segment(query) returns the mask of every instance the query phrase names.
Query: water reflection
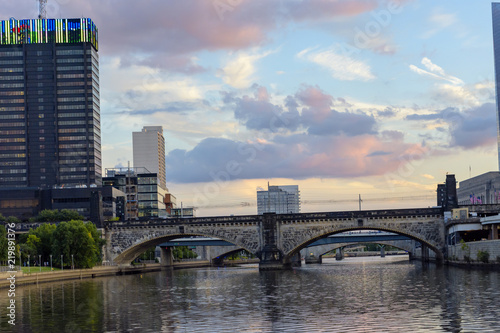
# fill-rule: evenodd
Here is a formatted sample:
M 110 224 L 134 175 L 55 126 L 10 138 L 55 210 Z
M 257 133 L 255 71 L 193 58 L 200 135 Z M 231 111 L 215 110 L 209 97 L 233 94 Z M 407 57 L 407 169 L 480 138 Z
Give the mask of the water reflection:
M 17 324 L 14 330 L 6 323 L 5 311 L 8 299 L 0 297 L 2 316 L 0 330 L 23 332 L 103 332 L 107 331 L 156 332 L 393 332 L 458 332 L 499 331 L 499 273 L 430 266 L 405 261 L 393 262 L 386 260 L 353 258 L 339 262 L 326 260 L 322 265 L 310 265 L 291 271 L 259 272 L 257 268 L 235 268 L 180 270 L 163 272 L 26 286 L 17 288 Z

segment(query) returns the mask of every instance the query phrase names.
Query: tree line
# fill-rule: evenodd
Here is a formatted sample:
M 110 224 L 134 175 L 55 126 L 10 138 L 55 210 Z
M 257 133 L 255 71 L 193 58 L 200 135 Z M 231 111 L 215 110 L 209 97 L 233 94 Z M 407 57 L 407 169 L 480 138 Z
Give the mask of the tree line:
M 50 261 L 51 254 L 53 267 L 69 267 L 73 264 L 75 268 L 90 268 L 101 262 L 102 254 L 102 248 L 105 243 L 95 225 L 90 222 L 84 222 L 82 217 L 77 212 L 68 210 L 55 210 L 49 211 L 47 210 L 42 212 L 31 221 L 43 222 L 47 222 L 42 224 L 35 229 L 31 229 L 27 234 L 23 234 L 18 237 L 17 244 L 18 253 L 20 260 L 22 266 L 30 260 L 30 265 L 36 262 L 41 258 L 42 263 Z M 7 260 L 7 245 L 6 230 L 4 226 L 0 225 L 0 262 Z M 7 221 L 9 219 L 0 214 L 0 221 Z M 49 222 L 58 222 L 63 221 L 57 224 Z

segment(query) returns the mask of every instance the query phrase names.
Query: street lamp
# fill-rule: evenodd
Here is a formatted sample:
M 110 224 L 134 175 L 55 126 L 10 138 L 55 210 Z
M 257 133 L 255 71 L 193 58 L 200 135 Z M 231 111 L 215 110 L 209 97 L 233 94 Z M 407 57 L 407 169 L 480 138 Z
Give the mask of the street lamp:
M 74 266 L 73 257 L 73 253 L 71 256 L 72 261 L 72 265 L 71 265 L 73 270 L 74 270 Z
M 61 253 L 61 270 L 63 270 L 63 256 Z
M 52 267 L 52 254 L 50 254 L 50 260 L 51 272 L 53 270 Z
M 30 272 L 30 255 L 28 255 L 28 262 L 29 274 Z
M 41 255 L 39 255 L 39 269 L 41 273 Z

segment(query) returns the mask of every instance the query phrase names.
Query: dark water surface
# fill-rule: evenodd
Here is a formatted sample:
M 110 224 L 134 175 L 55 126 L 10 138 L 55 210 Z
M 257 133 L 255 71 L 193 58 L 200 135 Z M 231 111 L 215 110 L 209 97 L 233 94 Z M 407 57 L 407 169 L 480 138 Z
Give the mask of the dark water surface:
M 20 287 L 16 290 L 17 316 L 15 330 L 7 324 L 6 309 L 8 297 L 5 289 L 0 290 L 0 331 L 29 332 L 336 332 L 500 332 L 500 273 L 425 265 L 419 262 L 397 261 L 394 257 L 380 258 L 349 258 L 343 261 L 327 260 L 321 265 L 306 265 L 291 271 L 259 272 L 257 266 L 238 268 L 213 268 L 170 271 L 86 280 L 58 282 Z

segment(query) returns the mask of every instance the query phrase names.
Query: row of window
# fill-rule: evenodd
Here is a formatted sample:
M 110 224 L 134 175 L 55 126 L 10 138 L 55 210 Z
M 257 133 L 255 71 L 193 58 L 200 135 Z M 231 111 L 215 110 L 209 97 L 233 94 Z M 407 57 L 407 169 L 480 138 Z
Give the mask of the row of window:
M 26 154 L 25 153 L 22 153 L 18 154 L 0 154 L 0 158 L 6 158 L 4 159 L 10 158 L 8 159 L 13 158 L 25 158 L 26 156 Z
M 56 55 L 83 55 L 84 53 L 85 52 L 81 49 L 74 49 L 72 50 L 56 50 Z
M 81 81 L 71 81 L 69 82 L 57 82 L 57 86 L 84 86 L 85 84 L 85 82 Z M 91 85 L 91 82 L 87 82 L 88 85 Z
M 0 88 L 24 88 L 24 83 L 2 83 L 1 85 L 0 83 Z M 1 77 L 0 79 L 1 81 Z
M 0 151 L 13 150 L 13 151 L 18 150 L 24 150 L 27 148 L 24 145 L 20 146 L 6 146 L 0 145 Z
M 15 107 L 0 107 L 0 112 L 5 111 L 24 111 L 24 106 L 19 106 Z
M 25 99 L 0 99 L 0 104 L 15 103 L 24 103 Z
M 62 128 L 58 129 L 58 133 L 85 133 L 88 131 L 84 128 L 71 128 L 61 129 Z M 85 123 L 85 121 L 82 122 Z
M 23 64 L 23 60 L 21 59 L 17 59 L 19 60 L 0 60 L 0 65 L 8 65 L 19 64 Z
M 1 170 L 0 168 L 0 174 L 15 174 L 26 173 L 26 169 L 11 169 Z
M 19 127 L 27 125 L 23 122 L 0 122 L 0 127 Z
M 0 135 L 20 135 L 25 134 L 25 130 L 0 130 Z
M 58 110 L 72 110 L 81 109 L 85 109 L 85 105 L 83 104 L 79 104 L 77 105 L 59 105 L 57 106 Z
M 57 94 L 81 94 L 85 93 L 85 89 L 75 89 L 69 90 L 70 89 L 66 90 L 57 90 Z M 93 91 L 90 89 L 89 88 L 88 93 L 90 93 Z
M 81 179 L 85 179 L 87 178 L 86 175 L 63 175 L 65 176 L 60 176 L 60 180 L 72 180 Z
M 0 166 L 4 166 L 3 167 L 7 166 L 11 167 L 12 166 L 24 166 L 26 165 L 26 161 L 6 161 L 4 162 L 0 162 Z
M 74 141 L 87 140 L 87 136 L 65 136 L 61 137 L 58 137 L 59 141 Z
M 8 56 L 23 56 L 23 52 L 21 51 L 3 51 L 5 52 L 0 52 L 0 57 L 3 56 L 7 57 Z
M 56 63 L 83 63 L 84 59 L 80 57 L 78 58 L 60 58 L 56 59 Z
M 22 96 L 24 95 L 24 91 L 0 91 L 0 96 Z
M 0 177 L 0 182 L 11 182 L 26 181 L 26 177 Z
M 0 80 L 8 81 L 19 80 L 24 80 L 24 76 L 17 76 L 19 75 L 10 76 L 0 75 Z
M 0 143 L 21 143 L 25 142 L 25 138 L 0 138 Z
M 89 169 L 89 171 L 93 171 L 94 168 L 92 167 L 88 168 L 86 167 L 62 167 L 64 168 L 59 168 L 59 171 L 62 172 L 85 172 Z
M 59 152 L 59 156 L 69 157 L 74 156 L 87 156 L 87 154 L 86 150 L 82 151 L 73 151 L 63 152 Z
M 86 164 L 87 162 L 91 164 L 95 163 L 93 159 L 86 160 L 88 159 L 68 159 L 66 160 L 60 160 L 59 163 L 60 165 L 67 164 Z
M 16 67 L 12 68 L 0 68 L 0 72 L 5 73 L 24 72 L 23 71 L 25 70 L 21 67 Z
M 4 115 L 0 114 L 0 120 L 13 119 L 25 119 L 24 114 L 14 115 Z

